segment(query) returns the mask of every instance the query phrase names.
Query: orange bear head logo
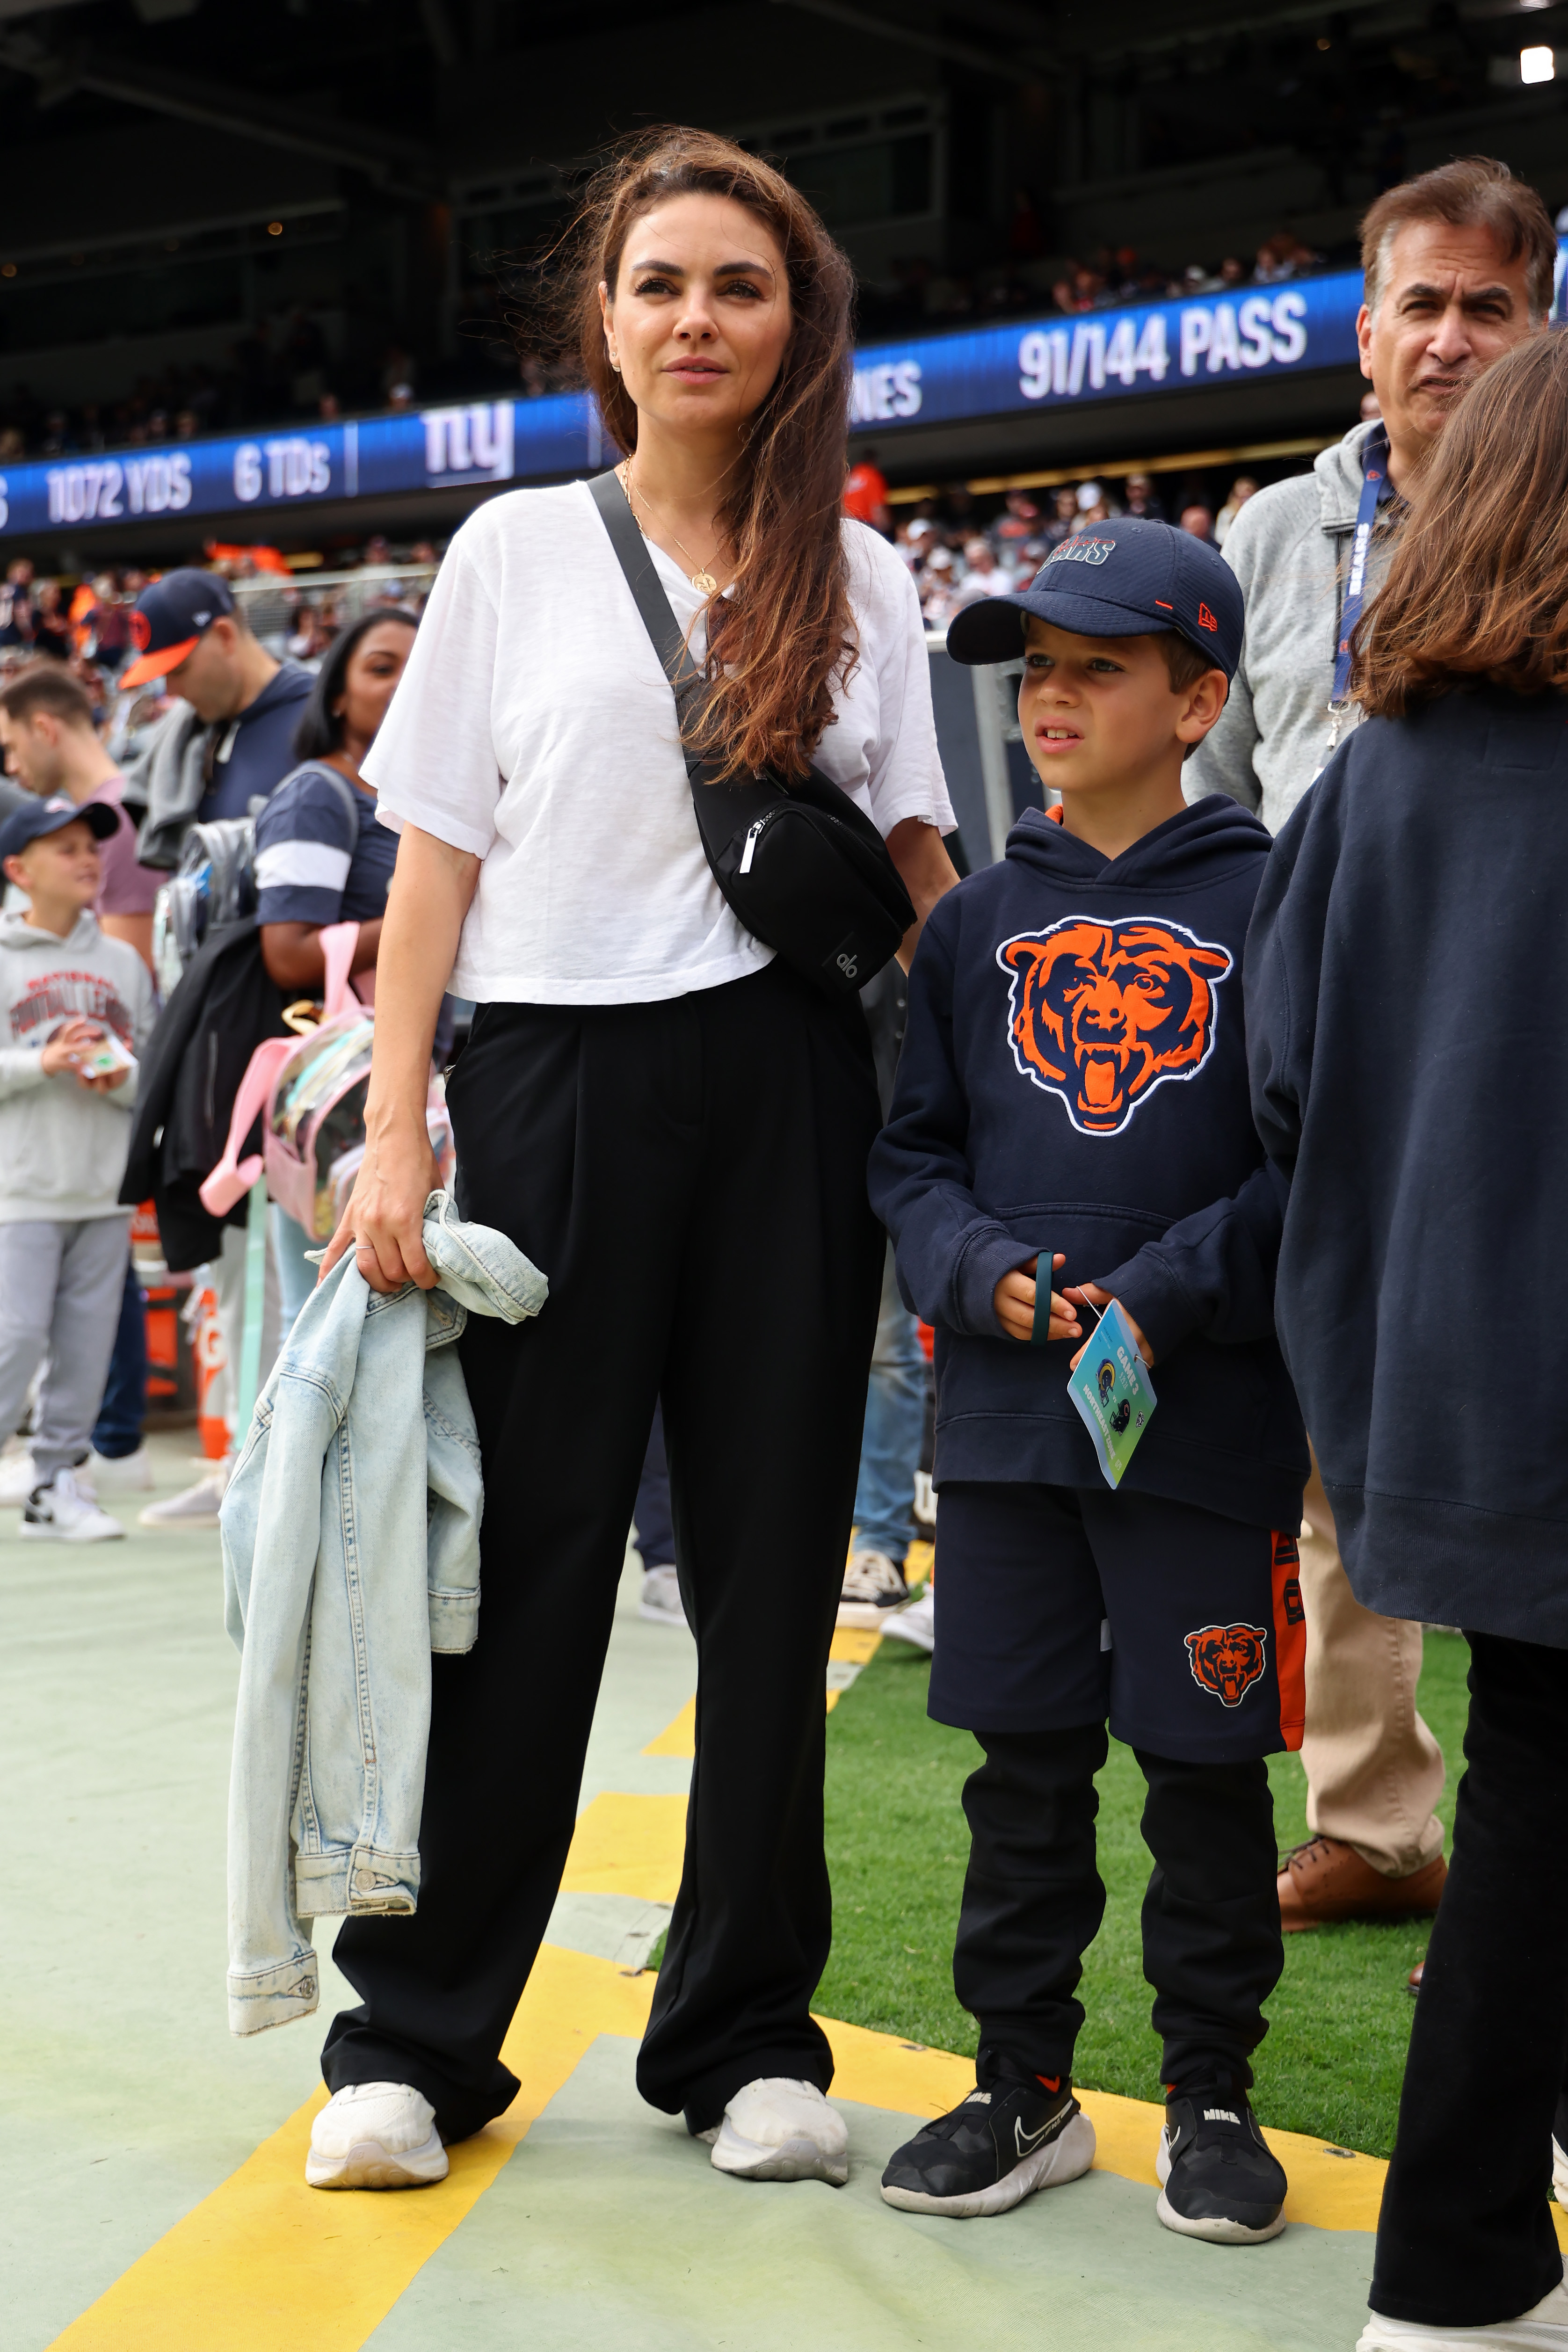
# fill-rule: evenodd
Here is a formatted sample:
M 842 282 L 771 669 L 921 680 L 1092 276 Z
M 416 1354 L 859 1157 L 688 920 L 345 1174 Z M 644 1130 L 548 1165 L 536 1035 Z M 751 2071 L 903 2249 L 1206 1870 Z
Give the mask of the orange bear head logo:
M 1238 1706 L 1247 1690 L 1263 1675 L 1266 1664 L 1267 1630 L 1243 1623 L 1226 1626 L 1212 1624 L 1184 1636 L 1193 1677 L 1202 1689 L 1219 1698 L 1226 1709 Z
M 1215 1038 L 1217 985 L 1234 967 L 1230 952 L 1174 924 L 1158 919 L 1125 918 L 1107 921 L 1068 917 L 1042 932 L 1014 937 L 997 948 L 996 962 L 1012 975 L 1009 1001 L 1010 1039 L 1017 1069 L 1036 1085 L 1062 1097 L 1074 1128 L 1089 1135 L 1115 1135 L 1126 1127 L 1142 1101 L 1163 1080 L 1191 1078 L 1206 1062 Z

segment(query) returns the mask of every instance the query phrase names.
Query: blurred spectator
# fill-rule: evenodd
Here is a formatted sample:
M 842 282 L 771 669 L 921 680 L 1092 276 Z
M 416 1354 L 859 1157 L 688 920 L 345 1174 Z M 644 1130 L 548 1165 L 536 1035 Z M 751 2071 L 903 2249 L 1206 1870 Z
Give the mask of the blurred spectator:
M 29 558 L 16 558 L 7 568 L 4 588 L 0 588 L 0 647 L 31 648 L 34 639 L 34 566 Z
M 1046 524 L 1041 535 L 1050 547 L 1056 546 L 1074 532 L 1078 527 L 1077 491 L 1072 486 L 1062 486 L 1053 493 L 1053 516 Z
M 994 520 L 987 534 L 997 553 L 1005 559 L 1037 532 L 1040 523 L 1039 509 L 1024 490 L 1013 489 L 1006 493 L 1003 513 Z
M 976 536 L 966 542 L 963 551 L 965 572 L 955 592 L 953 611 L 990 596 L 1010 593 L 1012 582 L 998 565 L 995 552 L 988 540 Z
M 956 565 L 952 551 L 943 545 L 938 545 L 926 556 L 921 586 L 922 612 L 929 627 L 943 628 L 960 607 L 957 599 Z
M 1080 485 L 1076 494 L 1078 512 L 1077 528 L 1081 529 L 1110 520 L 1111 517 L 1110 504 L 1100 484 L 1091 481 Z
M 1021 185 L 1015 189 L 1008 226 L 1008 250 L 1014 259 L 1027 260 L 1039 257 L 1045 251 L 1044 233 L 1039 213 L 1031 192 L 1027 187 Z
M 1228 497 L 1214 520 L 1214 542 L 1222 546 L 1232 525 L 1247 500 L 1256 494 L 1259 486 L 1253 478 L 1243 476 L 1233 480 Z
M 888 524 L 888 484 L 877 463 L 876 451 L 868 449 L 847 471 L 843 497 L 843 508 L 847 515 L 879 529 L 885 529 Z
M 318 404 L 318 415 L 321 422 L 329 424 L 338 421 L 342 413 L 337 394 L 327 390 L 321 394 Z
M 1147 474 L 1140 472 L 1127 476 L 1124 485 L 1124 508 L 1127 514 L 1135 518 L 1163 520 L 1166 517 L 1163 503 L 1157 495 Z
M 111 676 L 125 663 L 131 647 L 130 612 L 122 599 L 114 575 L 111 572 L 100 574 L 92 585 L 92 600 L 86 615 L 87 634 L 81 651 L 92 661 Z
M 33 612 L 34 645 L 37 651 L 62 661 L 68 660 L 73 650 L 69 620 L 60 589 L 56 583 L 46 582 L 37 591 Z
M 294 632 L 287 640 L 287 654 L 304 667 L 316 670 L 335 638 L 336 629 L 331 625 L 323 609 L 307 601 L 298 612 Z
M 382 370 L 380 383 L 383 397 L 390 404 L 395 404 L 401 392 L 411 402 L 417 378 L 417 368 L 412 353 L 395 341 L 387 347 Z
M 1383 412 L 1377 394 L 1369 388 L 1363 394 L 1359 405 L 1358 415 L 1361 422 L 1373 422 L 1381 420 Z
M 1214 519 L 1208 507 L 1196 501 L 1183 506 L 1178 525 L 1182 530 L 1208 544 L 1213 544 L 1215 540 Z

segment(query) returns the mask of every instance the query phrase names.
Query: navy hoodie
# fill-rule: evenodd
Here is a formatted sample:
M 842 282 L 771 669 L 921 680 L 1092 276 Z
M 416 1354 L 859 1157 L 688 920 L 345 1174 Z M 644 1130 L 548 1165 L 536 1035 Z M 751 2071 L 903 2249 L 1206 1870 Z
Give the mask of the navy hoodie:
M 1568 1648 L 1568 1092 L 1563 1081 L 1561 1008 L 1568 998 L 1568 697 L 1481 687 L 1451 693 L 1402 720 L 1372 719 L 1356 728 L 1280 833 L 1259 897 L 1247 951 L 1247 1023 L 1257 1119 L 1274 1161 L 1291 1181 L 1279 1272 L 1279 1334 L 1308 1416 L 1348 1574 L 1358 1599 L 1374 1611 Z
M 1286 1187 L 1266 1162 L 1250 1112 L 1241 993 L 1244 943 L 1270 840 L 1263 825 L 1227 797 L 1215 794 L 1174 815 L 1112 860 L 1033 810 L 1010 833 L 1005 857 L 944 897 L 928 920 L 911 973 L 909 1024 L 890 1118 L 870 1157 L 870 1197 L 894 1239 L 903 1297 L 936 1329 L 936 1480 L 1102 1485 L 1096 1455 L 1067 1391 L 1074 1341 L 1033 1348 L 1003 1335 L 992 1305 L 997 1281 L 1039 1251 L 1066 1253 L 1053 1286 L 1096 1281 L 1114 1292 L 1152 1348 L 1157 1409 L 1123 1478 L 1125 1487 L 1199 1506 L 1249 1525 L 1296 1530 L 1309 1462 L 1300 1416 L 1274 1336 L 1272 1292 Z

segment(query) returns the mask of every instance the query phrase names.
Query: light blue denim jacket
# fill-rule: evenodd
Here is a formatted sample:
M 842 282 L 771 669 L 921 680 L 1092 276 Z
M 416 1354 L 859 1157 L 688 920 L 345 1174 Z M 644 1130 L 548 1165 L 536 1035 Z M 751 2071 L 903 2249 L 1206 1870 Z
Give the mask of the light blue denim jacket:
M 221 1509 L 226 1625 L 242 1652 L 228 1825 L 228 2002 L 231 2031 L 247 2035 L 315 2010 L 320 1971 L 301 1918 L 347 1913 L 410 1913 L 416 1908 L 433 1652 L 465 1653 L 478 1634 L 482 1481 L 474 1422 L 455 1347 L 470 1310 L 516 1323 L 541 1311 L 549 1289 L 542 1274 L 498 1231 L 457 1221 L 449 1194 L 433 1192 L 426 1204 L 422 1239 L 438 1286 L 377 1295 L 347 1255 L 303 1307 L 260 1400 Z

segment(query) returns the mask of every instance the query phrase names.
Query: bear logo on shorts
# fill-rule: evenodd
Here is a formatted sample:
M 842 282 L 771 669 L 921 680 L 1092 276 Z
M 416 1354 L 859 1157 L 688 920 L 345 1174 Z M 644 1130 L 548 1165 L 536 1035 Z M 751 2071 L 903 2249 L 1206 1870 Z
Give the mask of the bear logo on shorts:
M 1267 1630 L 1243 1623 L 1226 1626 L 1211 1624 L 1184 1636 L 1193 1677 L 1201 1688 L 1218 1698 L 1227 1709 L 1239 1705 L 1248 1688 L 1265 1674 Z

